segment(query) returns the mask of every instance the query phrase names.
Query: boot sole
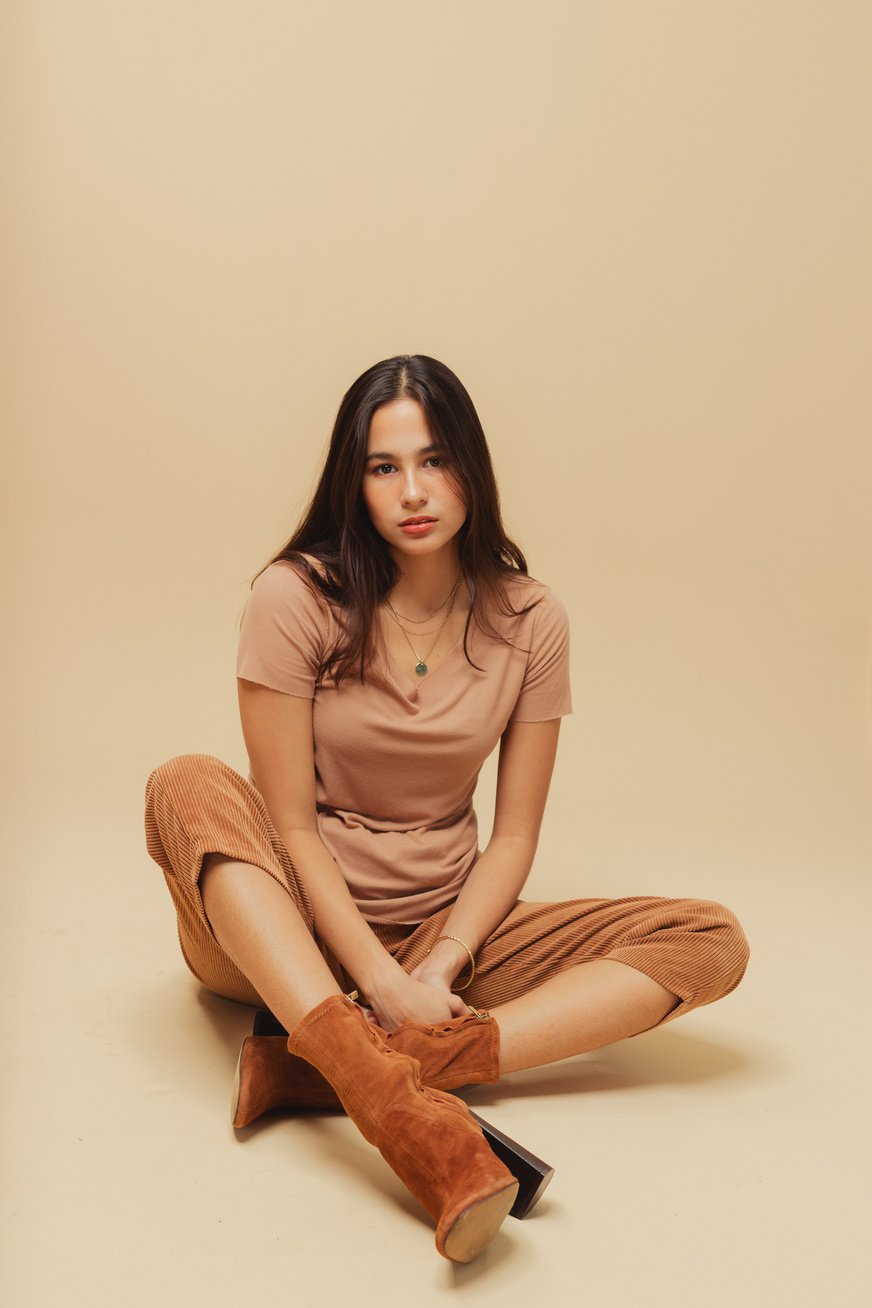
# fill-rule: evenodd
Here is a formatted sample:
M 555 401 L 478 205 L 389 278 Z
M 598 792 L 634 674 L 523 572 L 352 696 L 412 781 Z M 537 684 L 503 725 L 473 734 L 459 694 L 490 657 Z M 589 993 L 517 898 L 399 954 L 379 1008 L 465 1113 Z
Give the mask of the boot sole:
M 504 1189 L 480 1201 L 461 1213 L 454 1222 L 443 1243 L 441 1251 L 451 1261 L 462 1263 L 471 1262 L 484 1250 L 498 1232 L 515 1202 L 519 1187 L 516 1181 Z

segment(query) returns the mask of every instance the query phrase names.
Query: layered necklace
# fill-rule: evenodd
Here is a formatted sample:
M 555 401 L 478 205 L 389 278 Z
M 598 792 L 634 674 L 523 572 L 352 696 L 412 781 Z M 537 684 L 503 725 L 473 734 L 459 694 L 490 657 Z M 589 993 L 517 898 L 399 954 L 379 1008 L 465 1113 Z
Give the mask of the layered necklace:
M 420 677 L 425 676 L 429 670 L 427 659 L 431 657 L 441 636 L 442 632 L 452 613 L 462 578 L 461 572 L 448 596 L 424 618 L 414 619 L 398 613 L 388 599 L 384 602 L 390 615 L 400 629 L 416 660 L 415 673 Z M 425 655 L 419 654 L 411 640 L 409 634 L 403 626 L 402 621 L 422 626 L 447 606 L 445 617 L 435 631 L 435 639 Z M 433 632 L 419 632 L 418 636 L 433 636 Z

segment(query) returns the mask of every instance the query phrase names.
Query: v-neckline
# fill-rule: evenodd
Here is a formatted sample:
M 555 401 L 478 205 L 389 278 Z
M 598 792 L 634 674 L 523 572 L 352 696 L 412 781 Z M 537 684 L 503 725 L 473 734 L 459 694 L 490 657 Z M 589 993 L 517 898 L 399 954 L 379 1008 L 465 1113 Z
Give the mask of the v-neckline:
M 421 685 L 429 681 L 453 656 L 458 648 L 463 648 L 464 638 L 468 629 L 471 635 L 473 622 L 468 614 L 461 628 L 457 639 L 438 664 L 424 676 L 413 680 L 400 665 L 391 652 L 385 631 L 381 631 L 381 643 L 386 672 L 391 682 L 398 685 L 401 678 L 408 689 L 404 693 L 407 700 L 417 698 L 417 693 Z M 469 585 L 467 581 L 466 589 L 469 594 Z

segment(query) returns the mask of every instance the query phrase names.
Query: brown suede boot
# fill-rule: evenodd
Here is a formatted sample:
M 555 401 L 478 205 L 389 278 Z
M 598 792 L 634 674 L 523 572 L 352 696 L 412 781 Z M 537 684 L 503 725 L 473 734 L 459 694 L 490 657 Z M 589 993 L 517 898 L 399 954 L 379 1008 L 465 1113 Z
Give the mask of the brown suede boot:
M 437 1223 L 436 1250 L 452 1261 L 469 1262 L 481 1252 L 495 1235 L 513 1205 L 519 1183 L 493 1153 L 462 1101 L 422 1085 L 418 1061 L 389 1047 L 352 1001 L 338 994 L 323 1001 L 304 1017 L 288 1038 L 288 1049 L 316 1067 L 333 1087 L 347 1114 Z
M 342 1106 L 334 1090 L 315 1067 L 289 1052 L 286 1037 L 252 1035 L 243 1040 L 235 1076 L 231 1115 L 233 1127 L 243 1128 L 267 1111 L 276 1109 L 299 1110 L 342 1111 Z M 377 1032 L 390 1048 L 415 1058 L 420 1064 L 422 1083 L 434 1088 L 448 1090 L 467 1085 L 496 1083 L 499 1076 L 499 1030 L 496 1022 L 487 1014 L 471 1014 L 434 1025 L 406 1022 L 389 1034 L 376 1027 Z

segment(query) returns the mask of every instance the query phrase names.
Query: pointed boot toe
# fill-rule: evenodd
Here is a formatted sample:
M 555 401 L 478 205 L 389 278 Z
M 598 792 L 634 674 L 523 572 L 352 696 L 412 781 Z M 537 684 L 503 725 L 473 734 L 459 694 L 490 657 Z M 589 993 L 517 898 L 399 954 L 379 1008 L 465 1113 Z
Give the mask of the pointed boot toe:
M 243 1040 L 237 1064 L 231 1099 L 231 1121 L 235 1129 L 244 1128 L 265 1113 L 278 1109 L 304 1109 L 326 1111 L 342 1111 L 342 1106 L 333 1089 L 313 1066 L 288 1052 L 286 1037 L 251 1035 Z

